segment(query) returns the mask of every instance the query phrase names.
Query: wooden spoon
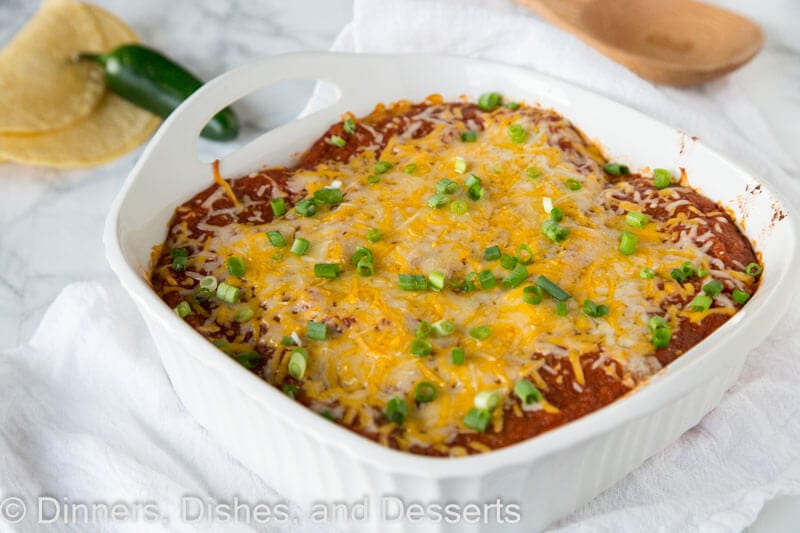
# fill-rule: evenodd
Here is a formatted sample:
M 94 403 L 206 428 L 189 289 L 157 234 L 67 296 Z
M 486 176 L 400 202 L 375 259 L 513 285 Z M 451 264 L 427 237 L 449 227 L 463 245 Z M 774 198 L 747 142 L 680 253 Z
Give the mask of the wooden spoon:
M 573 34 L 608 57 L 624 65 L 641 77 L 656 83 L 677 86 L 686 86 L 704 83 L 728 73 L 748 62 L 763 46 L 764 38 L 760 28 L 749 20 L 724 9 L 691 0 L 516 0 L 535 11 L 548 21 Z

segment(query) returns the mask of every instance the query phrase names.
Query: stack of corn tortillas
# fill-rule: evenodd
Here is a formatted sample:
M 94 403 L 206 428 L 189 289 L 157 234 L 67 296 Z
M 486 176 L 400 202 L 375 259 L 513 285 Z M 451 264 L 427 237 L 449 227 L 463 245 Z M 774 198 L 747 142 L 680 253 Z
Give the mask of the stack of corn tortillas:
M 100 164 L 125 154 L 143 142 L 158 126 L 160 119 L 146 111 L 140 109 L 105 90 L 102 69 L 97 65 L 86 62 L 76 63 L 72 58 L 79 52 L 107 52 L 121 44 L 135 42 L 138 38 L 125 23 L 99 7 L 70 0 L 46 0 L 38 12 L 0 52 L 0 161 L 7 160 L 26 164 L 59 167 L 79 167 Z

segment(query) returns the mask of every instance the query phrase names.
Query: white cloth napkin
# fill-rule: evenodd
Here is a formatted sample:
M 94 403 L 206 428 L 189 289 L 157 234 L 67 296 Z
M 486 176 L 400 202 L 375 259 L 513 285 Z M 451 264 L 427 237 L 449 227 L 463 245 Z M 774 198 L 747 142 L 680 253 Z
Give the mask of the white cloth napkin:
M 153 530 L 252 529 L 231 523 L 183 522 L 180 515 L 184 496 L 232 501 L 236 496 L 246 502 L 275 501 L 278 495 L 219 448 L 182 408 L 169 384 L 147 331 L 132 303 L 115 282 L 75 284 L 66 288 L 48 311 L 30 343 L 0 355 L 0 501 L 13 495 L 27 504 L 28 516 L 19 524 L 23 531 L 36 531 L 37 500 L 44 494 L 63 502 L 156 503 L 161 519 L 147 525 L 144 520 L 59 527 L 76 531 L 140 531 L 145 524 Z M 800 419 L 796 416 L 800 399 L 800 344 L 794 334 L 800 327 L 797 302 L 767 341 L 750 355 L 742 377 L 716 410 L 673 445 L 558 525 L 565 530 L 630 531 L 738 531 L 753 522 L 764 502 L 778 494 L 800 494 Z M 797 198 L 794 187 L 779 168 L 784 161 L 757 115 L 732 84 L 723 80 L 698 91 L 684 92 L 654 88 L 571 38 L 531 18 L 459 4 L 392 0 L 356 0 L 354 22 L 338 39 L 336 49 L 366 52 L 432 52 L 471 55 L 525 65 L 619 99 L 686 130 L 758 170 Z M 301 523 L 290 530 L 310 529 L 315 525 Z M 44 503 L 52 517 L 53 504 Z

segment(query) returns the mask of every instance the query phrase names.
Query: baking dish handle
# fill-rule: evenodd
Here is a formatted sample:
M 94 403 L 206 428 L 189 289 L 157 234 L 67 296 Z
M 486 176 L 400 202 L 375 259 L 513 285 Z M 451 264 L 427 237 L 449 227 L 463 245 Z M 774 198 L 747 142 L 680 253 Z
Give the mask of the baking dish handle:
M 298 80 L 316 80 L 330 83 L 336 90 L 336 101 L 329 105 L 344 111 L 352 102 L 357 102 L 364 82 L 352 74 L 352 65 L 357 58 L 350 54 L 318 53 L 296 53 L 277 56 L 237 68 L 208 82 L 178 107 L 163 124 L 151 145 L 169 146 L 175 156 L 186 153 L 183 149 L 188 147 L 196 156 L 196 142 L 202 129 L 216 113 L 259 89 L 282 82 Z

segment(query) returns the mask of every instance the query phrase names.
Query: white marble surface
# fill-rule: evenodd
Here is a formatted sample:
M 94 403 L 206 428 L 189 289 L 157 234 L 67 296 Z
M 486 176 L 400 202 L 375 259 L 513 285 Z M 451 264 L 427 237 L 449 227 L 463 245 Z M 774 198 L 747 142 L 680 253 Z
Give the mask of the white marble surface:
M 73 281 L 111 277 L 104 258 L 101 236 L 106 211 L 140 150 L 105 166 L 87 170 L 61 171 L 0 164 L 0 349 L 14 346 L 28 339 L 48 305 L 65 285 Z M 129 22 L 143 40 L 167 52 L 206 79 L 233 67 L 261 57 L 289 51 L 328 48 L 338 31 L 352 18 L 350 0 L 174 0 L 168 3 L 158 0 L 94 0 Z M 788 157 L 783 165 L 790 174 L 800 179 L 800 142 L 797 135 L 800 122 L 800 39 L 795 26 L 800 16 L 796 0 L 773 0 L 756 3 L 745 0 L 718 0 L 757 19 L 767 31 L 768 47 L 756 60 L 734 75 L 736 80 L 757 105 Z M 294 83 L 256 97 L 239 107 L 252 132 L 277 125 L 293 117 L 301 108 L 309 94 L 309 84 Z M 793 531 L 800 518 L 800 498 L 783 498 L 769 505 L 752 531 Z M 0 0 L 0 45 L 4 44 L 38 5 L 37 0 Z M 205 150 L 226 149 L 208 143 Z M 504 0 L 482 0 L 500 5 Z

